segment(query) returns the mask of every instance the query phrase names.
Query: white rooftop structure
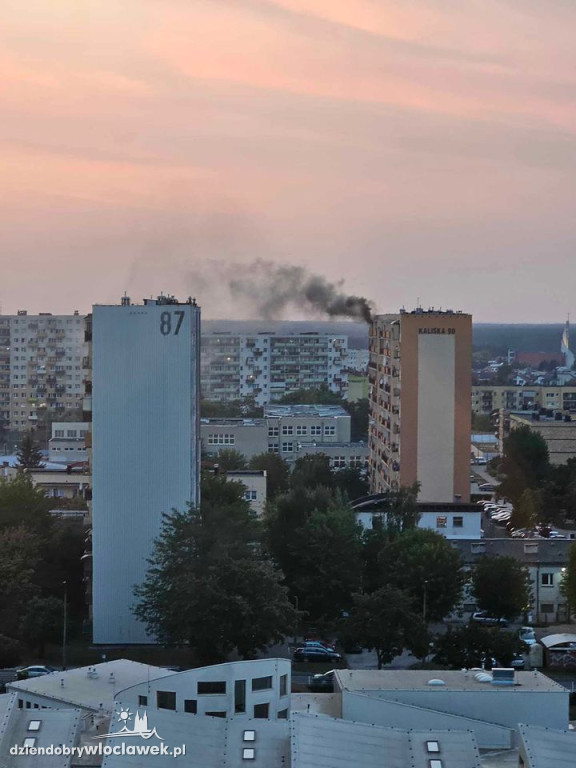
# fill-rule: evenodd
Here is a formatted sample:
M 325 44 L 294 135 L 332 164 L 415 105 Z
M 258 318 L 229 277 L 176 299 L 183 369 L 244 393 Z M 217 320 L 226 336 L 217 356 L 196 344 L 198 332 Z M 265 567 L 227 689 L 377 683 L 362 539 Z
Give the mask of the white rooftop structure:
M 7 690 L 15 692 L 25 707 L 43 706 L 55 708 L 77 707 L 86 711 L 111 713 L 114 709 L 114 700 L 119 691 L 143 682 L 173 675 L 173 671 L 124 659 L 101 663 L 93 666 L 67 670 L 7 684 Z
M 330 418 L 343 417 L 350 417 L 349 413 L 340 405 L 308 404 L 288 404 L 284 405 L 274 404 L 269 404 L 264 406 L 264 412 L 265 418 L 310 417 Z

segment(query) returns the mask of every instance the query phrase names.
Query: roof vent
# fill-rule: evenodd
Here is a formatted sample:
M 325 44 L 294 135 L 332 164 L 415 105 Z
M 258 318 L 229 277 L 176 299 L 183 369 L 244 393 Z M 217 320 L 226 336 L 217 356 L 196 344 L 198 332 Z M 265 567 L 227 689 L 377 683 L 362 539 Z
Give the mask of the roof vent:
M 492 684 L 499 686 L 511 686 L 515 685 L 515 672 L 514 668 L 492 668 Z
M 479 672 L 474 675 L 474 677 L 478 682 L 483 683 L 488 683 L 492 682 L 492 676 L 489 674 L 485 672 Z
M 430 686 L 445 686 L 446 684 L 444 680 L 435 678 L 430 680 L 426 683 Z

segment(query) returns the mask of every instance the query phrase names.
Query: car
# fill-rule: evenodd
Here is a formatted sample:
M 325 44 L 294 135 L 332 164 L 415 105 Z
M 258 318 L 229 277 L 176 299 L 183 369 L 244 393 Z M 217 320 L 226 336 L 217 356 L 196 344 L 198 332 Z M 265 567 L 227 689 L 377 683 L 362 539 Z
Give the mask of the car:
M 486 611 L 478 611 L 473 613 L 471 617 L 471 621 L 478 623 L 485 626 L 501 626 L 505 627 L 508 625 L 508 621 L 503 618 L 498 618 L 491 615 Z
M 536 638 L 534 629 L 532 627 L 522 626 L 518 631 L 518 635 L 521 641 L 527 646 L 531 646 L 536 644 Z
M 518 669 L 525 669 L 525 659 L 524 655 L 518 653 L 514 653 L 509 665 L 511 668 Z
M 325 662 L 342 661 L 342 656 L 338 653 L 322 647 L 298 647 L 293 654 L 293 661 L 316 662 L 322 663 Z
M 35 666 L 31 666 L 24 668 L 19 669 L 16 671 L 17 679 L 19 680 L 23 680 L 31 678 L 43 676 L 51 673 L 55 671 L 55 669 L 51 667 L 37 665 Z
M 334 690 L 334 670 L 324 673 L 316 674 L 308 678 L 307 686 L 310 691 L 317 692 L 327 692 L 332 693 Z
M 309 648 L 314 648 L 318 647 L 335 653 L 335 647 L 329 644 L 322 641 L 311 640 L 307 640 L 302 643 L 300 647 Z
M 493 492 L 495 491 L 495 487 L 493 484 L 489 483 L 483 483 L 479 485 L 479 489 L 480 491 L 489 492 Z

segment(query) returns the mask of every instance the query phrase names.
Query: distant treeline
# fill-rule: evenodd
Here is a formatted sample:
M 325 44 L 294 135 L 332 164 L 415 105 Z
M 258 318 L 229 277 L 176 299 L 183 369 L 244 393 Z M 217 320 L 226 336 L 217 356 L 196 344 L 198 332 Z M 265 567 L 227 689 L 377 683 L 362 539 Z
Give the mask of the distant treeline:
M 521 352 L 544 352 L 559 353 L 563 324 L 473 324 L 473 351 L 485 350 L 492 356 L 506 355 L 508 348 Z M 204 332 L 243 333 L 274 332 L 279 335 L 309 332 L 344 334 L 348 335 L 350 348 L 368 348 L 368 328 L 367 324 L 348 321 L 337 322 L 325 321 L 267 321 L 263 320 L 245 321 L 221 320 L 203 320 L 202 327 Z M 574 345 L 576 349 L 576 331 Z

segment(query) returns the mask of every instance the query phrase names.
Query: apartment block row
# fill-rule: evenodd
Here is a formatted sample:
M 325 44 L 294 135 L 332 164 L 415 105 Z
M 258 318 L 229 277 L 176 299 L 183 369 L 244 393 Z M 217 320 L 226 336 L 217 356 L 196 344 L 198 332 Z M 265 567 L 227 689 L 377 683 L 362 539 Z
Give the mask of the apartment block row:
M 559 411 L 576 412 L 576 387 L 572 386 L 501 385 L 497 386 L 478 385 L 472 386 L 471 394 L 472 411 L 477 414 L 489 414 L 493 411 L 503 409 L 507 411 L 532 411 L 542 408 Z
M 54 315 L 47 313 L 29 315 L 23 310 L 16 315 L 0 316 L 0 422 L 14 430 L 24 430 L 35 426 L 48 409 L 58 412 L 81 409 L 85 386 L 87 359 L 87 345 L 85 335 L 85 318 L 76 312 L 72 315 Z
M 273 333 L 244 334 L 212 333 L 202 335 L 201 368 L 201 396 L 208 400 L 227 401 L 254 397 L 256 404 L 263 405 L 300 389 L 317 388 L 324 384 L 334 393 L 344 395 L 346 391 L 346 374 L 348 347 L 348 337 L 316 333 L 305 333 L 280 336 Z

